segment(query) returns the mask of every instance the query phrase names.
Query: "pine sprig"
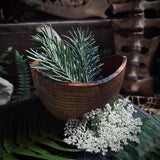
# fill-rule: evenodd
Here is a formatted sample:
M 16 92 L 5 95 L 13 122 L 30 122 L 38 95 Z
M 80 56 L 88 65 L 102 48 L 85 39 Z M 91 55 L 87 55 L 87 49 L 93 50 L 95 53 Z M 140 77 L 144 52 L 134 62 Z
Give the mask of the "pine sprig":
M 65 41 L 66 43 L 71 49 L 73 53 L 72 53 L 76 59 L 77 60 L 80 62 L 80 66 L 82 67 L 82 71 L 85 76 L 85 81 L 88 82 L 93 82 L 95 78 L 96 77 L 97 77 L 100 72 L 100 68 L 102 64 L 99 63 L 100 60 L 98 52 L 98 46 L 95 45 L 96 42 L 93 34 L 89 31 L 88 27 L 86 31 L 79 28 L 76 31 L 73 27 L 73 32 L 69 31 L 71 37 L 63 35 L 69 41 Z
M 95 42 L 94 38 L 88 30 L 86 32 L 81 30 L 82 29 L 77 29 L 78 34 L 73 28 L 73 33 L 71 32 L 70 31 L 71 37 L 64 36 L 71 42 L 60 40 L 59 41 L 57 37 L 53 32 L 53 31 L 52 27 L 44 26 L 44 27 L 39 29 L 38 33 L 34 36 L 32 36 L 32 40 L 38 43 L 39 45 L 40 46 L 34 49 L 30 49 L 30 51 L 26 51 L 30 54 L 28 57 L 33 60 L 35 60 L 39 62 L 39 64 L 33 65 L 32 64 L 32 68 L 36 68 L 41 69 L 43 74 L 55 80 L 63 82 L 76 82 L 74 83 L 83 82 L 93 82 L 97 76 L 100 72 L 100 69 L 101 65 L 99 62 L 98 48 L 99 47 L 95 46 Z M 77 42 L 79 43 L 74 43 Z

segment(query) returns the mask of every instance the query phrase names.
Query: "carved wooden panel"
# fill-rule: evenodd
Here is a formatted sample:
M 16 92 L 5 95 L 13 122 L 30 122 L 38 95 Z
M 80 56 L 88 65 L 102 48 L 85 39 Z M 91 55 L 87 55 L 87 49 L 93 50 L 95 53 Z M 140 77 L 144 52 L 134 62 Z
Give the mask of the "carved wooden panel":
M 146 18 L 145 13 L 146 10 L 153 10 L 158 13 L 160 10 L 160 1 L 135 0 L 130 0 L 129 2 L 121 4 L 112 4 L 112 11 L 115 15 L 120 12 L 129 12 L 128 17 L 120 20 L 116 20 L 112 22 L 112 26 L 114 31 L 114 39 L 116 51 L 116 54 L 122 55 L 126 55 L 128 59 L 126 74 L 124 82 L 122 89 L 124 93 L 129 94 L 139 94 L 145 96 L 149 96 L 153 95 L 153 79 L 151 75 L 151 67 L 154 55 L 156 51 L 160 41 L 160 36 L 158 35 L 155 36 L 153 35 L 149 38 L 145 36 L 144 31 L 146 28 L 155 27 L 160 27 L 160 18 L 156 17 Z

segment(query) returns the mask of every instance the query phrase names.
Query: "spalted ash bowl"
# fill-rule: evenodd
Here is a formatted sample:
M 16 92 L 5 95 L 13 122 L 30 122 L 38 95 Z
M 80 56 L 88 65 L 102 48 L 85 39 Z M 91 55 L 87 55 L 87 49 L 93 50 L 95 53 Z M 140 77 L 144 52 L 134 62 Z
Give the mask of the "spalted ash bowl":
M 41 100 L 44 105 L 54 116 L 60 120 L 65 121 L 70 118 L 82 118 L 83 114 L 89 111 L 98 107 L 103 107 L 107 103 L 113 104 L 113 103 L 117 98 L 121 88 L 123 82 L 125 71 L 127 60 L 128 59 L 124 56 L 115 55 L 113 56 L 106 57 L 100 60 L 105 64 L 102 67 L 102 73 L 104 78 L 93 83 L 74 83 L 58 82 L 42 75 L 41 71 L 37 69 L 31 69 L 33 79 L 36 89 Z M 33 65 L 39 62 L 35 61 L 30 64 Z

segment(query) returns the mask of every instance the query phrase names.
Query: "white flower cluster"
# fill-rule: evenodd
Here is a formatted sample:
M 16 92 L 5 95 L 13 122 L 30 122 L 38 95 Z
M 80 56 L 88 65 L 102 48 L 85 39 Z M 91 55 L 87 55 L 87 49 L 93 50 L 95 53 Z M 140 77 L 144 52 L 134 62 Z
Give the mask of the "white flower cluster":
M 85 114 L 84 115 L 81 121 L 77 119 L 69 119 L 66 123 L 66 125 L 64 129 L 64 136 L 66 137 L 64 140 L 66 143 L 77 146 L 80 149 L 84 149 L 89 152 L 93 152 L 96 153 L 101 152 L 103 156 L 104 155 L 108 152 L 108 148 L 109 149 L 116 152 L 124 148 L 123 147 L 123 146 L 128 144 L 128 140 L 133 141 L 139 143 L 137 136 L 138 133 L 141 132 L 141 127 L 142 123 L 140 119 L 141 118 L 138 118 L 134 119 L 132 115 L 137 110 L 134 110 L 134 108 L 132 104 L 128 104 L 128 99 L 120 99 L 116 101 L 112 107 L 108 104 L 107 103 L 103 109 L 97 108 L 96 110 L 92 110 L 92 111 Z

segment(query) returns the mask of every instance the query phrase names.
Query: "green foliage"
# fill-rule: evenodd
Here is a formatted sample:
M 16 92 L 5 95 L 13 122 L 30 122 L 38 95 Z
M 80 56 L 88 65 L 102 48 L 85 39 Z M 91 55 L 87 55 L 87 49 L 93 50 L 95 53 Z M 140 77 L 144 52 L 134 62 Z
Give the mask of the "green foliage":
M 49 26 L 44 26 L 44 28 L 41 28 L 38 34 L 34 36 L 32 36 L 33 41 L 37 42 L 41 45 L 39 47 L 35 49 L 31 49 L 27 52 L 30 54 L 29 58 L 33 60 L 39 61 L 40 63 L 32 66 L 32 68 L 36 68 L 41 69 L 43 74 L 55 80 L 65 82 L 77 82 L 75 83 L 82 82 L 93 82 L 97 76 L 100 72 L 100 68 L 102 64 L 101 65 L 99 61 L 100 61 L 98 53 L 98 48 L 99 47 L 95 46 L 95 42 L 94 37 L 89 30 L 85 31 L 80 28 L 75 31 L 73 28 L 73 32 L 69 32 L 71 36 L 72 37 L 64 36 L 67 40 L 64 41 L 62 40 L 59 41 L 53 32 L 52 26 L 48 27 Z
M 9 74 L 8 73 L 7 70 L 4 66 L 4 65 L 8 65 L 11 64 L 11 60 L 7 60 L 7 58 L 5 57 L 7 57 L 9 52 L 11 52 L 13 48 L 12 47 L 8 47 L 5 51 L 4 53 L 0 54 L 0 76 L 5 75 Z
M 66 46 L 67 46 L 71 49 L 73 58 L 74 58 L 74 61 L 78 61 L 79 63 L 79 65 L 82 69 L 82 73 L 84 74 L 84 78 L 85 78 L 84 82 L 93 82 L 95 78 L 99 75 L 100 71 L 101 64 L 98 62 L 100 61 L 98 53 L 98 46 L 95 46 L 95 42 L 96 43 L 93 35 L 91 31 L 90 33 L 88 28 L 86 31 L 81 29 L 82 28 L 78 28 L 77 31 L 73 29 L 73 32 L 69 31 L 71 37 L 63 35 L 67 39 L 65 42 Z
M 30 160 L 30 157 L 47 160 L 67 160 L 66 156 L 65 158 L 66 153 L 70 153 L 71 155 L 75 152 L 81 152 L 81 150 L 71 148 L 67 146 L 63 142 L 63 132 L 64 124 L 53 117 L 48 112 L 43 106 L 37 104 L 34 108 L 29 106 L 24 107 L 17 111 L 8 112 L 0 117 L 0 160 L 17 160 L 26 159 Z M 140 144 L 130 143 L 126 146 L 124 150 L 117 153 L 117 156 L 122 158 L 124 160 L 146 160 L 150 159 L 155 160 L 159 160 L 160 154 L 160 116 L 154 116 L 154 118 L 146 119 L 143 121 L 142 132 L 139 134 Z
M 131 143 L 125 147 L 124 151 L 121 151 L 116 154 L 124 160 L 148 160 L 150 159 L 155 160 L 159 160 L 160 158 L 160 115 L 158 116 L 154 116 L 154 118 L 146 119 L 143 121 L 142 132 L 138 135 L 140 142 L 139 144 Z
M 16 49 L 15 54 L 15 60 L 17 71 L 18 80 L 18 84 L 17 93 L 20 95 L 30 95 L 31 93 L 31 76 L 28 64 L 27 65 L 27 60 L 28 59 L 24 58 L 24 55 L 20 55 L 18 51 Z
M 7 68 L 11 65 L 16 65 L 17 72 L 16 73 L 16 74 L 18 78 L 18 83 L 17 81 L 18 87 L 16 88 L 15 86 L 15 92 L 17 95 L 12 97 L 13 102 L 14 101 L 17 101 L 27 99 L 35 96 L 36 94 L 37 93 L 33 90 L 30 71 L 27 60 L 23 55 L 20 55 L 18 51 L 15 51 L 15 59 L 13 60 L 8 58 L 8 53 L 12 51 L 13 49 L 12 47 L 8 47 L 4 53 L 0 54 L 0 76 L 4 76 L 9 75 Z
M 3 160 L 12 160 L 30 159 L 30 157 L 47 160 L 68 160 L 70 159 L 64 157 L 57 154 L 57 152 L 72 152 L 70 153 L 76 152 L 80 152 L 80 150 L 69 148 L 67 148 L 64 144 L 60 135 L 62 135 L 63 124 L 51 116 L 44 108 L 41 107 L 27 108 L 28 107 L 21 109 L 19 113 L 16 111 L 6 115 L 5 117 L 1 117 L 0 124 L 0 159 Z

